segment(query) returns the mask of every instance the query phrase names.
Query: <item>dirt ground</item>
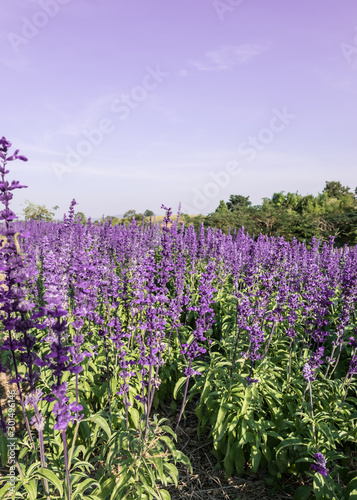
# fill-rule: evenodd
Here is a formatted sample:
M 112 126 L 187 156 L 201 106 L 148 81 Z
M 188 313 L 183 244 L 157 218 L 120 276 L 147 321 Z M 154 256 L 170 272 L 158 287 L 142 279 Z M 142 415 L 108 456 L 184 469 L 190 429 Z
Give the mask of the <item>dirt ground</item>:
M 291 478 L 282 484 L 284 491 L 272 493 L 266 484 L 262 474 L 254 474 L 248 470 L 243 476 L 234 475 L 227 480 L 224 471 L 216 469 L 216 459 L 210 452 L 213 443 L 208 439 L 208 433 L 197 439 L 197 418 L 192 408 L 185 411 L 186 420 L 183 420 L 177 433 L 178 439 L 175 447 L 186 454 L 190 460 L 193 469 L 192 473 L 182 464 L 176 464 L 179 471 L 179 483 L 177 488 L 173 485 L 165 488 L 170 492 L 172 500 L 190 499 L 195 500 L 261 500 L 270 499 L 282 500 L 293 499 L 294 491 L 303 483 L 299 482 L 294 483 Z M 166 412 L 162 410 L 160 417 L 167 417 L 174 427 L 176 421 L 174 417 L 170 417 L 171 411 L 168 407 Z

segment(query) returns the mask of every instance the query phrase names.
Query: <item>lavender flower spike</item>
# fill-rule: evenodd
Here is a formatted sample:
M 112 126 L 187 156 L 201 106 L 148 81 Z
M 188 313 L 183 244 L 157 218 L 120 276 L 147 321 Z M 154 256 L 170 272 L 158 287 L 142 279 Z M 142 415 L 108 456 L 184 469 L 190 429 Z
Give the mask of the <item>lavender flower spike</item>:
M 326 468 L 326 460 L 324 456 L 320 453 L 316 453 L 314 457 L 316 462 L 316 464 L 312 464 L 311 467 L 318 473 L 324 476 L 327 476 L 327 474 L 329 470 L 330 469 Z

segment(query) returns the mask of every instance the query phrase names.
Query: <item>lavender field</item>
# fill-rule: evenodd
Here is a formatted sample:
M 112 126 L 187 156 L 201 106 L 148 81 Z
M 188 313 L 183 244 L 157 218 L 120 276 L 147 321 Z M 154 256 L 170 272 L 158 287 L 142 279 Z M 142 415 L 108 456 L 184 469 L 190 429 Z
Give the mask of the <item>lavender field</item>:
M 172 209 L 162 206 L 166 214 L 162 224 L 111 225 L 110 221 L 83 224 L 75 217 L 75 199 L 62 222 L 18 222 L 10 207 L 15 190 L 26 187 L 11 179 L 11 161 L 27 159 L 10 151 L 11 145 L 4 137 L 0 141 L 2 222 L 1 275 L 1 370 L 10 384 L 16 384 L 16 395 L 2 399 L 0 448 L 1 466 L 0 498 L 103 500 L 168 499 L 179 479 L 177 464 L 192 467 L 188 459 L 176 444 L 176 433 L 185 420 L 187 405 L 195 409 L 197 434 L 207 433 L 212 441 L 212 457 L 228 476 L 262 472 L 273 495 L 289 475 L 300 482 L 291 499 L 357 499 L 356 447 L 357 431 L 357 406 L 355 376 L 357 369 L 357 247 L 335 248 L 334 242 L 288 243 L 282 238 L 250 237 L 243 228 L 226 236 L 219 230 L 202 227 L 199 233 L 176 220 L 171 222 Z M 172 420 L 161 419 L 161 406 L 171 407 Z

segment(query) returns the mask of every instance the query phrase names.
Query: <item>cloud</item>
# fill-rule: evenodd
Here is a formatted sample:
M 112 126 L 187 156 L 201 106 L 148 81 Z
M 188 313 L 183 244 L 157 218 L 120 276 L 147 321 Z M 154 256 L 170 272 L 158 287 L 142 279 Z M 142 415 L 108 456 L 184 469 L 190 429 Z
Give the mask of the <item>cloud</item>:
M 354 90 L 356 85 L 356 81 L 348 75 L 344 76 L 336 76 L 335 74 L 317 69 L 316 72 L 322 84 L 329 88 L 341 90 Z
M 52 115 L 56 118 L 57 130 L 51 133 L 51 140 L 57 136 L 71 138 L 78 137 L 84 129 L 93 128 L 97 127 L 101 119 L 106 118 L 111 118 L 110 111 L 107 109 L 114 99 L 116 95 L 112 94 L 107 94 L 88 102 L 88 100 L 81 105 L 80 110 L 77 105 L 75 110 L 67 104 L 65 109 L 63 105 L 60 105 L 54 101 L 50 101 L 47 99 L 43 99 L 44 108 Z
M 0 64 L 5 67 L 12 71 L 21 73 L 28 72 L 32 70 L 31 62 L 29 58 L 23 57 L 15 57 L 17 58 L 2 56 L 0 59 Z
M 268 49 L 268 44 L 243 44 L 238 46 L 226 45 L 222 46 L 215 50 L 210 51 L 206 53 L 204 59 L 200 61 L 194 60 L 190 64 L 199 71 L 222 71 L 231 70 L 238 65 L 243 64 L 260 55 Z

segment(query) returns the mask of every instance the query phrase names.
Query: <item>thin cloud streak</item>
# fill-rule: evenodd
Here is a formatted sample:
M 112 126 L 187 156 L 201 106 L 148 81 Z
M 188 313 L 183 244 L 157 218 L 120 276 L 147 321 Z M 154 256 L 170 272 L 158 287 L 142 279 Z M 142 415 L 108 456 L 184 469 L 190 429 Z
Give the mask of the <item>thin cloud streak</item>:
M 191 61 L 190 65 L 199 71 L 225 71 L 234 69 L 237 66 L 246 63 L 252 59 L 264 53 L 269 48 L 269 44 L 243 44 L 238 46 L 226 45 L 220 47 L 214 50 L 208 51 L 205 55 L 204 60 L 198 61 Z

